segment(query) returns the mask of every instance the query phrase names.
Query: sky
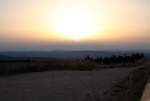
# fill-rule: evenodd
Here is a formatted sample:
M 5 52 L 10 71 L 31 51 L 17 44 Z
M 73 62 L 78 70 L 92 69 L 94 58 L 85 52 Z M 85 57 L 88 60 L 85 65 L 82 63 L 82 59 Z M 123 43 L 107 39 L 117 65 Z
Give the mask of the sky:
M 150 50 L 150 0 L 0 0 L 0 51 L 23 50 L 21 51 L 30 50 L 91 50 Z

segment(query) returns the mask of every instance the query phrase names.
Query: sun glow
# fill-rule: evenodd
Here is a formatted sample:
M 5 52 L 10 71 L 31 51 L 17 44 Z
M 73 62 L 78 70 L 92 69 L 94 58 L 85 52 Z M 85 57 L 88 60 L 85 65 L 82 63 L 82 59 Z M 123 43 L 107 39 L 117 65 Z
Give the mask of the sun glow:
M 53 27 L 55 31 L 55 32 L 59 34 L 58 36 L 61 36 L 66 39 L 73 40 L 78 40 L 76 41 L 82 40 L 88 38 L 97 32 L 97 31 L 102 29 L 103 27 L 103 21 L 98 20 L 98 21 L 96 20 L 101 18 L 96 18 L 94 14 L 92 12 L 84 10 L 67 10 L 63 12 L 61 12 L 59 19 L 58 17 L 54 23 L 53 21 Z
M 93 26 L 92 19 L 91 15 L 80 12 L 71 12 L 73 13 L 69 13 L 64 16 L 62 20 L 62 21 L 59 22 L 57 27 L 59 32 L 63 34 L 66 37 L 70 39 L 72 39 L 79 40 L 84 38 L 88 36 L 92 33 L 93 33 L 94 29 Z

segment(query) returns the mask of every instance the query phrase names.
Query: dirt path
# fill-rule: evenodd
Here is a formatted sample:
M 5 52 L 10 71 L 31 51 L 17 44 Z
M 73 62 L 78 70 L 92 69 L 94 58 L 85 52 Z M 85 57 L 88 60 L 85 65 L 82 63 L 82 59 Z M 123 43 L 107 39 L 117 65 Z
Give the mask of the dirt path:
M 119 80 L 127 76 L 132 69 L 126 68 L 117 68 L 115 69 L 107 69 L 99 71 L 57 71 L 47 72 L 35 73 L 19 75 L 11 77 L 4 78 L 0 78 L 0 101 L 81 101 L 81 99 L 85 97 L 87 93 L 100 92 L 98 93 L 102 94 L 109 89 Z

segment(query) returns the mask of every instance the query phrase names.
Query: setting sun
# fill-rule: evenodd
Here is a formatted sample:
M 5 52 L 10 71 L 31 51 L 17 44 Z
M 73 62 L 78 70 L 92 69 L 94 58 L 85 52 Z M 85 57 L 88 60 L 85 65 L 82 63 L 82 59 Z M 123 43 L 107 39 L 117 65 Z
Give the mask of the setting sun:
M 76 12 L 74 13 L 73 11 L 73 14 L 69 14 L 63 17 L 62 21 L 59 22 L 57 27 L 59 32 L 63 34 L 64 36 L 73 39 L 71 38 L 76 39 L 81 39 L 87 36 L 92 33 L 94 29 L 93 30 L 92 22 L 92 18 L 89 16 L 91 15 L 83 14 L 80 12 Z
M 64 37 L 71 39 L 78 40 L 82 39 L 87 37 L 95 31 L 96 29 L 94 27 L 92 19 L 93 21 L 93 19 L 91 15 L 87 13 L 79 11 L 73 11 L 75 12 L 70 12 L 69 14 L 69 12 L 64 14 L 64 16 L 63 16 L 61 21 L 57 23 L 59 24 L 56 27 L 56 28 L 60 33 L 64 35 Z
M 52 25 L 54 28 L 55 32 L 59 34 L 58 36 L 61 36 L 66 39 L 73 40 L 81 40 L 91 37 L 89 36 L 93 36 L 98 30 L 102 30 L 104 26 L 103 25 L 103 20 L 99 18 L 99 20 L 97 20 L 96 15 L 93 13 L 89 11 L 91 10 L 79 10 L 76 8 L 74 9 L 67 10 L 65 11 L 66 10 L 62 11 L 64 10 L 59 11 L 60 17 L 61 18 L 57 18 L 56 21 L 53 21 L 53 25 Z M 51 21 L 50 23 L 52 23 Z

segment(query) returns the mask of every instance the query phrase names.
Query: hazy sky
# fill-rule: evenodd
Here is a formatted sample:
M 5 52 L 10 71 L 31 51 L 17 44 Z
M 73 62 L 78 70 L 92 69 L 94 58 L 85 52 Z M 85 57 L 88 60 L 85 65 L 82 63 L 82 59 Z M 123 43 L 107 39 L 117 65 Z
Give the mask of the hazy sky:
M 150 50 L 150 0 L 0 0 L 0 51 L 9 50 L 108 50 L 112 50 L 110 49 L 117 50 Z

